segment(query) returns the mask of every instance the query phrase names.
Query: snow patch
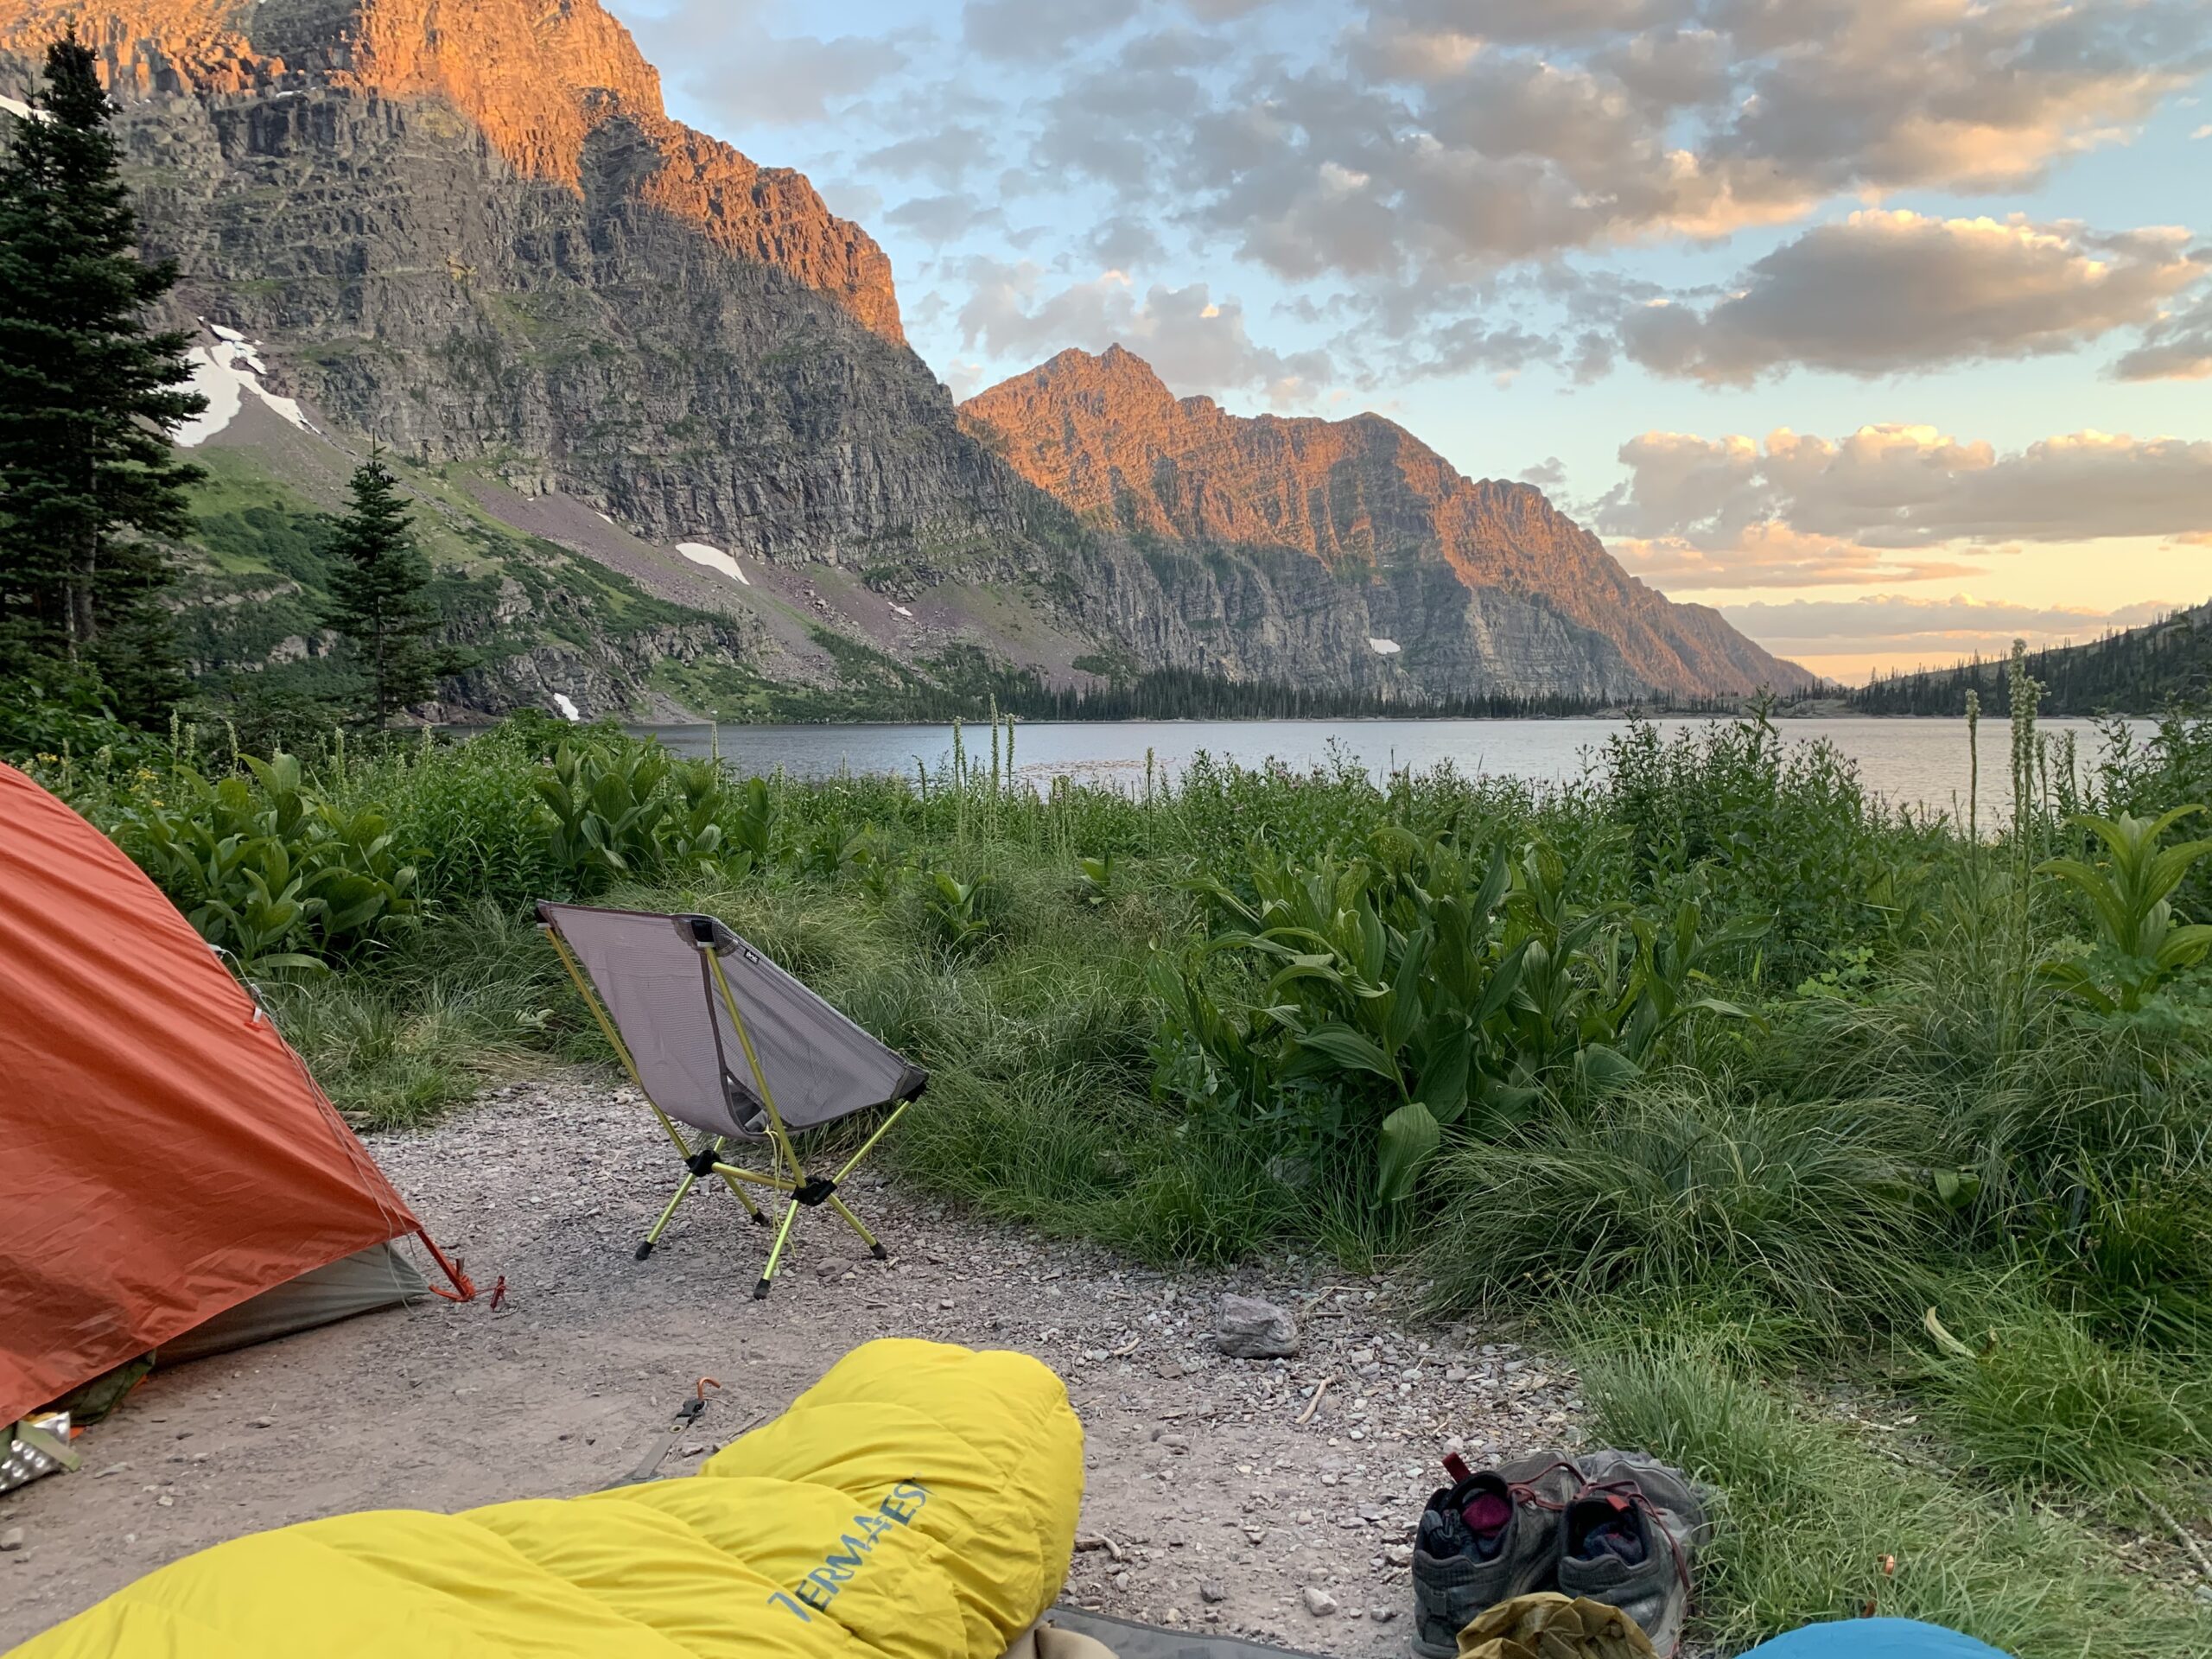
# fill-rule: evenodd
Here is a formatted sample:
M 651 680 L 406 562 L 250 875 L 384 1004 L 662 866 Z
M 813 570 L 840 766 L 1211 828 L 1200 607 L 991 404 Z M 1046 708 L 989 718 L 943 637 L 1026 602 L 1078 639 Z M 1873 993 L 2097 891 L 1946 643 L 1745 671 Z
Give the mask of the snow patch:
M 1393 656 L 1400 653 L 1402 648 L 1397 642 L 1387 639 L 1370 637 L 1367 643 L 1376 654 L 1383 656 Z
M 268 371 L 251 347 L 232 341 L 220 340 L 213 346 L 191 348 L 187 353 L 194 389 L 208 398 L 207 410 L 178 429 L 175 442 L 182 448 L 195 448 L 226 428 L 237 416 L 248 395 L 259 399 L 282 418 L 303 430 L 312 429 L 296 400 L 272 393 L 262 385 L 258 377 Z
M 912 619 L 914 614 L 909 608 L 893 601 L 889 607 L 893 612 L 901 616 Z
M 11 98 L 0 96 L 0 110 L 20 119 L 46 119 L 43 111 L 35 111 L 27 104 Z
M 711 545 L 696 542 L 685 542 L 677 544 L 677 550 L 689 560 L 730 576 L 742 585 L 752 585 L 734 556 Z
M 220 324 L 209 324 L 210 331 L 219 340 L 232 343 L 244 343 L 246 337 L 241 333 Z
M 582 721 L 581 711 L 575 702 L 565 694 L 556 692 L 552 694 L 554 702 L 559 712 L 569 721 L 578 723 Z

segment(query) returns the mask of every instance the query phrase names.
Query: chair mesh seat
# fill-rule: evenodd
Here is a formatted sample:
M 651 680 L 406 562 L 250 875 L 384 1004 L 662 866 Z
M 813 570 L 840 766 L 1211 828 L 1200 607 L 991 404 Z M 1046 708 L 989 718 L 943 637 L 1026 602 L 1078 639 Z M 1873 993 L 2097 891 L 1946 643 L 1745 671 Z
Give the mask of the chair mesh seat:
M 765 1189 L 788 1199 L 754 1295 L 766 1296 L 799 1209 L 826 1206 L 882 1261 L 888 1254 L 837 1192 L 925 1085 L 926 1076 L 713 918 L 541 903 L 537 909 L 542 926 L 687 1167 L 677 1190 L 637 1249 L 639 1260 L 649 1258 L 676 1211 L 702 1177 L 719 1180 L 760 1224 L 772 1224 L 747 1188 Z M 842 1167 L 809 1178 L 793 1133 L 887 1106 L 891 1113 Z M 766 1173 L 727 1160 L 721 1149 L 732 1139 L 767 1144 L 774 1153 Z M 677 1126 L 680 1122 L 709 1137 L 696 1149 Z
M 928 1077 L 715 918 L 540 904 L 539 919 L 559 931 L 586 969 L 635 1060 L 641 1084 L 662 1110 L 705 1133 L 757 1141 L 766 1138 L 766 1115 L 740 1035 L 719 995 L 699 944 L 703 929 L 739 1003 L 762 1076 L 785 1125 L 796 1131 L 919 1096 Z

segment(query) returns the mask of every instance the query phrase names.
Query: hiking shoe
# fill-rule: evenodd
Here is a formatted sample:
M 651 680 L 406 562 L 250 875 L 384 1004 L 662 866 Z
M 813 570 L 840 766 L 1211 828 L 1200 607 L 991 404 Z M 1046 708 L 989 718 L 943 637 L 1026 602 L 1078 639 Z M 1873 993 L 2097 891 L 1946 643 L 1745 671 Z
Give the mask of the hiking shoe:
M 1412 1565 L 1415 1612 L 1412 1646 L 1421 1659 L 1456 1659 L 1459 1630 L 1487 1608 L 1534 1591 L 1551 1589 L 1556 1581 L 1560 1535 L 1559 1515 L 1583 1484 L 1581 1476 L 1561 1453 L 1547 1451 L 1471 1474 L 1433 1496 L 1421 1520 Z
M 1661 1659 L 1672 1659 L 1677 1650 L 1689 1603 L 1692 1558 L 1707 1535 L 1706 1505 L 1686 1476 L 1654 1460 L 1617 1451 L 1599 1451 L 1577 1459 L 1585 1484 L 1566 1509 L 1560 1529 L 1558 1586 L 1564 1594 L 1617 1607 L 1639 1624 Z

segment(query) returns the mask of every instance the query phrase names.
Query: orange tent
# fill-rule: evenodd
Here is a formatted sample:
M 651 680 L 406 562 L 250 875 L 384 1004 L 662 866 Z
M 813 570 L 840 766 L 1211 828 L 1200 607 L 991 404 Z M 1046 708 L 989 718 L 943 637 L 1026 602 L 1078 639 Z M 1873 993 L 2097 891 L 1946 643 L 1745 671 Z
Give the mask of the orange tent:
M 430 1243 L 416 1218 L 246 990 L 188 921 L 111 840 L 19 771 L 0 764 L 0 1426 L 283 1285 L 409 1234 L 420 1236 L 461 1299 L 474 1292 Z

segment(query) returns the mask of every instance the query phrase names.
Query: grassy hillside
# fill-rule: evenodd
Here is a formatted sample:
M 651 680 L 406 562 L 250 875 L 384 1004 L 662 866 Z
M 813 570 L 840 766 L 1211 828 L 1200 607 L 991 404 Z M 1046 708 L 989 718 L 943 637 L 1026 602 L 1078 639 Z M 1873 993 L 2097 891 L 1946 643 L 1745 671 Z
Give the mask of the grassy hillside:
M 2202 705 L 2212 690 L 2212 605 L 2176 613 L 2158 622 L 2082 645 L 2045 649 L 2028 654 L 2028 671 L 2044 688 L 2043 712 L 2074 715 L 2154 714 L 2175 703 Z M 1878 715 L 1956 715 L 1963 714 L 1967 690 L 1976 691 L 1985 709 L 2009 715 L 2005 659 L 1975 659 L 1943 669 L 1882 676 L 1847 696 L 1853 711 Z

